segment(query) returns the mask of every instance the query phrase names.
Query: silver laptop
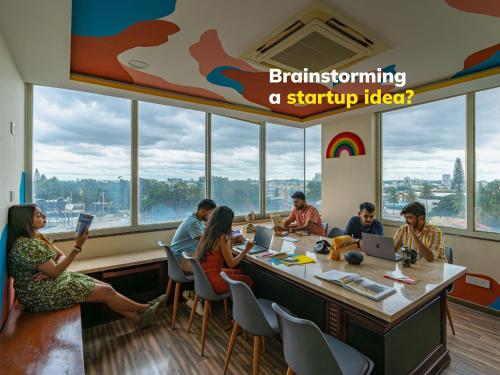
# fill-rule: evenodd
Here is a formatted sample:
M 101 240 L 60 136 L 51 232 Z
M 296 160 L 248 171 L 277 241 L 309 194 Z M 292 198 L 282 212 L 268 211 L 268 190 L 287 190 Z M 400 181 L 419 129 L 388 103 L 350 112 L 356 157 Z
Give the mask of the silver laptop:
M 273 232 L 272 228 L 260 226 L 256 226 L 256 230 L 254 238 L 254 247 L 248 252 L 251 254 L 268 251 L 272 240 Z M 237 246 L 233 248 L 239 251 L 243 251 L 245 247 L 245 243 Z
M 379 235 L 366 233 L 362 233 L 362 237 L 364 252 L 368 255 L 385 259 L 395 261 L 401 260 L 401 256 L 394 251 L 394 242 L 392 237 L 384 237 L 383 235 Z

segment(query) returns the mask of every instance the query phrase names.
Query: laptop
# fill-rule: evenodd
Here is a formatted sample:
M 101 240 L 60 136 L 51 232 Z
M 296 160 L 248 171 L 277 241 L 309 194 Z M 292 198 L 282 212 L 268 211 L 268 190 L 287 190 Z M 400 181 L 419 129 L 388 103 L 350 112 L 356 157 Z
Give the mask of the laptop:
M 401 256 L 394 251 L 394 242 L 392 237 L 384 237 L 383 235 L 379 235 L 366 233 L 362 233 L 362 237 L 364 252 L 368 255 L 385 259 L 395 261 L 401 261 Z
M 273 229 L 268 227 L 256 226 L 256 230 L 254 238 L 254 244 L 253 248 L 248 252 L 251 254 L 258 253 L 267 251 L 269 248 L 272 240 L 273 234 Z M 234 250 L 235 249 L 242 252 L 245 248 L 245 243 L 240 245 L 234 246 Z

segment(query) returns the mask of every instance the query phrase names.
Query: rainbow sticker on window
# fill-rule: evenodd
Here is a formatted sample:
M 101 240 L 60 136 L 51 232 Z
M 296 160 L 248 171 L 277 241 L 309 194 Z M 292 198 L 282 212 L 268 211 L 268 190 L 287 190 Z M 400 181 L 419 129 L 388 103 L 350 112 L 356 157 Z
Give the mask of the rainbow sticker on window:
M 326 153 L 326 158 L 338 158 L 343 151 L 347 152 L 349 156 L 366 155 L 364 144 L 359 136 L 351 132 L 342 132 L 335 136 L 331 141 L 328 146 Z

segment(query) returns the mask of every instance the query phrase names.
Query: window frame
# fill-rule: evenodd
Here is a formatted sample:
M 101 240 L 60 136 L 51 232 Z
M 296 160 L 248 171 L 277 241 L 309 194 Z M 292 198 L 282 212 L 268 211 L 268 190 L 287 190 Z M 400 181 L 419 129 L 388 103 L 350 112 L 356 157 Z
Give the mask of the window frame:
M 130 115 L 130 129 L 131 133 L 130 156 L 131 179 L 130 184 L 130 206 L 131 224 L 127 226 L 119 226 L 92 230 L 91 237 L 93 238 L 168 230 L 176 229 L 180 224 L 182 220 L 150 224 L 139 224 L 139 102 L 146 102 L 161 105 L 152 101 L 129 99 L 123 98 L 130 101 L 131 108 Z M 26 202 L 33 202 L 33 86 L 40 86 L 61 89 L 57 87 L 42 85 L 34 85 L 26 82 L 26 106 L 25 111 L 26 117 L 25 122 L 26 126 L 24 162 L 26 174 Z M 282 215 L 288 215 L 289 211 L 277 212 L 267 212 L 265 199 L 266 183 L 266 121 L 254 121 L 237 117 L 217 114 L 217 115 L 251 123 L 259 126 L 259 193 L 260 211 L 256 213 L 257 219 L 264 219 L 271 213 L 278 213 Z M 211 156 L 212 152 L 211 141 L 211 112 L 201 111 L 205 113 L 205 196 L 211 198 Z M 50 234 L 51 238 L 60 241 L 74 238 L 73 231 L 67 232 L 55 232 Z M 306 127 L 303 127 L 303 147 L 304 165 L 303 182 L 306 187 L 305 151 L 306 152 Z M 244 215 L 235 216 L 235 223 L 245 223 Z M 87 91 L 70 89 L 79 92 Z M 171 106 L 178 108 L 185 108 L 180 106 Z M 320 122 L 313 126 L 321 126 Z M 97 93 L 101 96 L 106 94 Z
M 455 95 L 451 95 L 432 100 L 425 101 L 414 105 L 417 106 L 460 96 L 465 96 L 466 126 L 466 140 L 464 170 L 466 178 L 466 229 L 446 227 L 440 227 L 444 234 L 463 237 L 493 241 L 500 241 L 500 233 L 480 231 L 475 229 L 476 178 L 475 129 L 475 101 L 476 93 L 496 88 L 500 86 L 494 86 L 478 90 L 472 91 Z M 376 168 L 375 189 L 377 200 L 377 206 L 382 208 L 382 189 L 383 153 L 382 114 L 410 107 L 408 106 L 402 107 L 376 113 L 375 130 L 375 150 Z M 392 227 L 399 227 L 402 223 L 398 221 L 387 219 L 383 219 L 380 214 L 383 224 Z

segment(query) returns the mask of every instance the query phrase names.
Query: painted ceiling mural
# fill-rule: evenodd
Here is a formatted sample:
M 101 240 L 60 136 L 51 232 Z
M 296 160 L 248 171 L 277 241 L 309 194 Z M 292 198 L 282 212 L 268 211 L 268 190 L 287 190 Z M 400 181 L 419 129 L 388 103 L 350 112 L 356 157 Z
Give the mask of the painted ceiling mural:
M 239 105 L 243 111 L 247 107 L 303 118 L 335 109 L 342 106 L 326 104 L 303 106 L 288 105 L 284 103 L 273 105 L 267 100 L 270 93 L 281 93 L 282 97 L 291 92 L 320 93 L 331 91 L 338 93 L 355 93 L 359 95 L 366 89 L 386 91 L 399 90 L 393 85 L 350 83 L 331 86 L 313 83 L 269 83 L 267 70 L 253 66 L 229 53 L 225 47 L 222 31 L 227 18 L 224 12 L 215 12 L 221 19 L 206 21 L 206 28 L 199 22 L 189 22 L 189 15 L 193 7 L 193 2 L 170 0 L 144 0 L 140 2 L 133 0 L 73 0 L 72 17 L 71 73 L 184 95 L 189 97 L 210 100 L 214 103 L 229 103 Z M 500 44 L 483 46 L 479 43 L 482 48 L 473 54 L 464 53 L 461 61 L 457 61 L 452 64 L 446 78 L 457 77 L 500 66 Z M 463 14 L 480 14 L 486 17 L 499 17 L 500 1 L 477 1 L 473 7 L 468 1 L 452 0 L 443 0 L 452 12 Z M 398 61 L 385 61 L 385 70 L 402 71 Z M 370 70 L 375 70 L 378 66 L 375 60 Z M 205 0 L 210 3 L 222 4 L 216 0 Z M 212 27 L 220 23 L 220 28 Z M 410 81 L 407 87 L 413 87 Z

